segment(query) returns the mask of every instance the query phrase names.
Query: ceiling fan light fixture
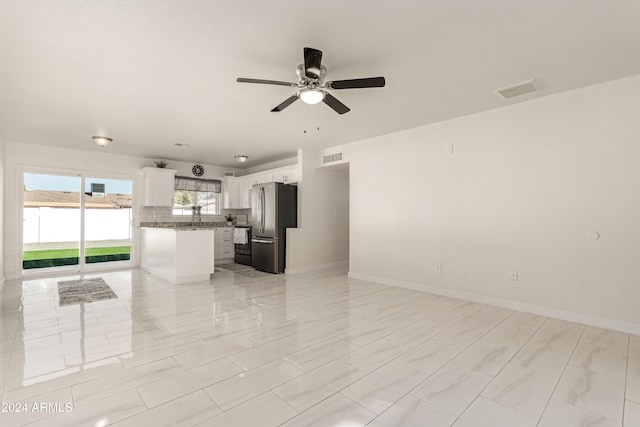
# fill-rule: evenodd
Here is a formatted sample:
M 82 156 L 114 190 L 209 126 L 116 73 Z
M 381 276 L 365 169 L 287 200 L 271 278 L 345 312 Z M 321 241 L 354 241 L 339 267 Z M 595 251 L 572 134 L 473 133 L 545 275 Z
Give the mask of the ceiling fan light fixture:
M 325 96 L 324 92 L 318 89 L 314 88 L 306 88 L 301 90 L 298 94 L 299 99 L 303 102 L 309 105 L 314 105 L 322 102 Z
M 233 157 L 237 160 L 237 161 L 241 163 L 244 163 L 248 160 L 248 156 L 244 155 L 237 155 Z
M 101 147 L 105 147 L 103 146 L 110 145 L 108 144 L 114 140 L 112 139 L 107 137 L 101 136 L 92 136 L 92 138 L 96 144 L 100 146 Z

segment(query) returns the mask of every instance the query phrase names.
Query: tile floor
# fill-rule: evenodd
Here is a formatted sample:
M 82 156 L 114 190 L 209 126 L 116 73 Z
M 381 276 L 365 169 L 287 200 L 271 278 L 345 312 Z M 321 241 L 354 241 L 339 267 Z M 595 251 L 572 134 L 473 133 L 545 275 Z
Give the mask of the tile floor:
M 86 275 L 104 278 L 120 298 L 59 308 L 56 282 L 78 276 L 8 282 L 1 293 L 0 356 L 0 382 L 3 406 L 0 415 L 1 426 L 199 426 L 248 427 L 291 426 L 354 427 L 447 426 L 500 427 L 640 426 L 640 337 L 429 294 L 348 279 L 342 270 L 252 279 L 227 271 L 217 272 L 211 281 L 175 286 L 138 270 Z

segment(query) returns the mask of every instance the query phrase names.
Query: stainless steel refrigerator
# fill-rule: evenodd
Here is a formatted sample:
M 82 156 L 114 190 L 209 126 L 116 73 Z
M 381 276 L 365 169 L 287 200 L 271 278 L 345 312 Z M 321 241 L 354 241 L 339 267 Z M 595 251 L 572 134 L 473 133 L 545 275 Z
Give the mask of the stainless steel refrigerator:
M 284 273 L 285 265 L 286 237 L 286 228 L 297 228 L 297 186 L 280 183 L 271 182 L 252 186 L 252 249 L 252 267 L 258 270 L 274 273 Z

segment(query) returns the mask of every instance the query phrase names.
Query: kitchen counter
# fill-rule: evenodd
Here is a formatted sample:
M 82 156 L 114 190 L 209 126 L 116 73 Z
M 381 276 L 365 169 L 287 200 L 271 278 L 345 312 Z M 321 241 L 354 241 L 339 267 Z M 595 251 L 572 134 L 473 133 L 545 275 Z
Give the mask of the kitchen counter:
M 148 227 L 141 227 L 140 239 L 141 245 L 141 258 L 140 269 L 156 275 L 172 283 L 177 284 L 209 280 L 214 271 L 214 227 L 208 228 L 203 227 L 193 228 L 180 227 L 176 228 Z
M 229 226 L 226 222 L 196 222 L 192 224 L 190 220 L 187 222 L 140 222 L 140 228 L 153 228 L 172 229 L 176 230 L 191 229 L 200 229 L 207 230 L 205 229 L 226 228 L 233 228 L 233 225 Z

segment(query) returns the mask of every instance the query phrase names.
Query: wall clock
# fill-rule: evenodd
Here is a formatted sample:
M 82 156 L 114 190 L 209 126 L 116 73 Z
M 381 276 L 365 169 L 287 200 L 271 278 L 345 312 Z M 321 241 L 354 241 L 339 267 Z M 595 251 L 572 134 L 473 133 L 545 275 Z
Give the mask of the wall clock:
M 197 164 L 192 167 L 192 174 L 198 177 L 202 176 L 204 174 L 204 170 L 203 166 Z

